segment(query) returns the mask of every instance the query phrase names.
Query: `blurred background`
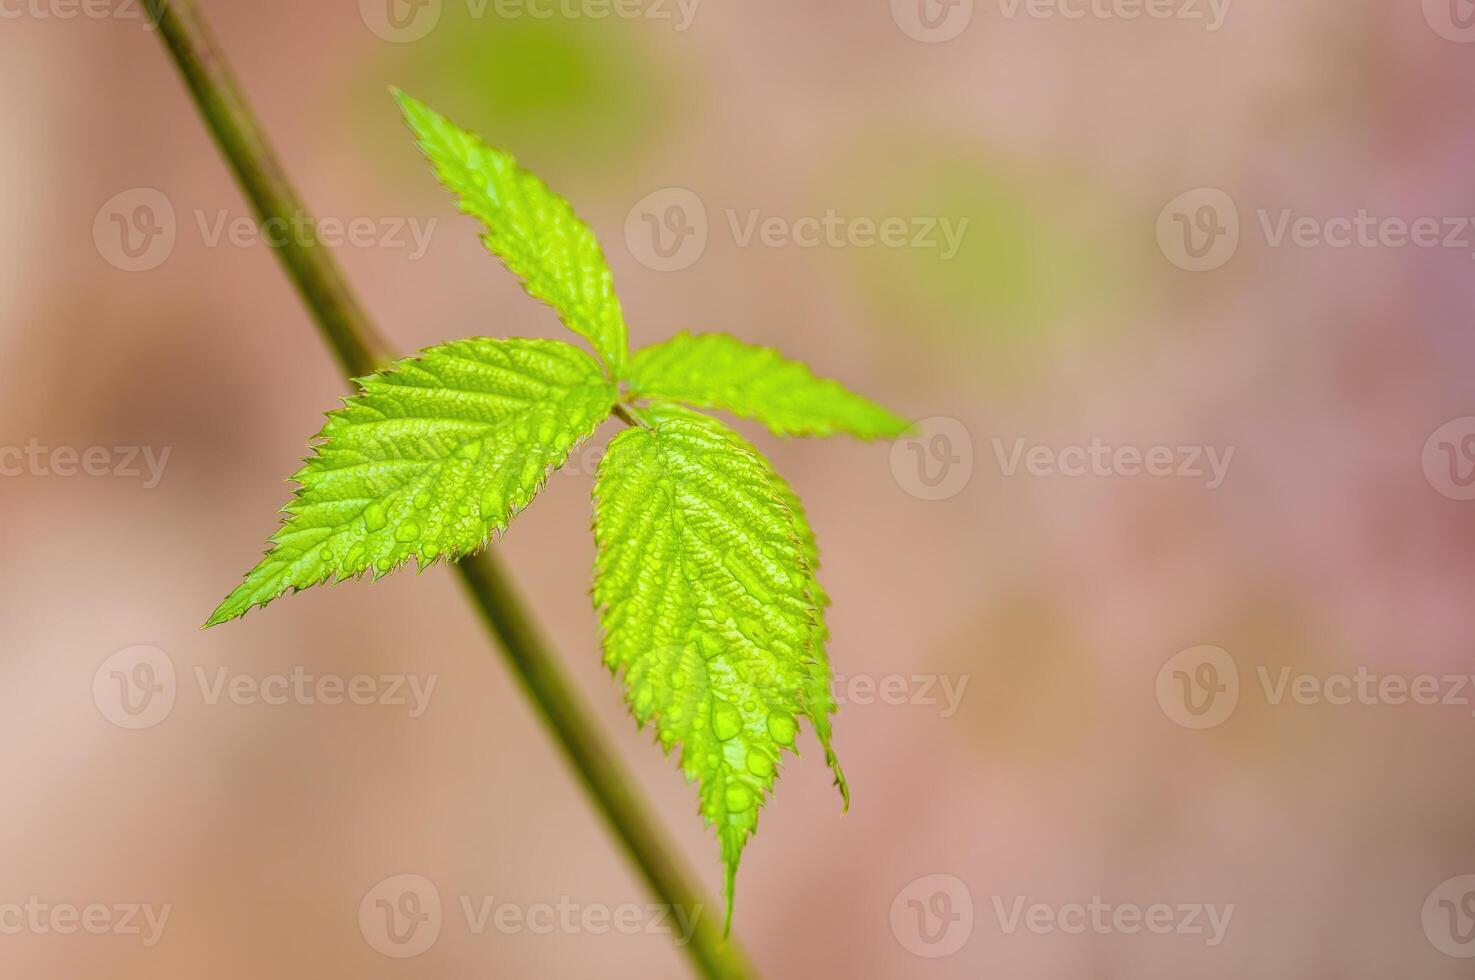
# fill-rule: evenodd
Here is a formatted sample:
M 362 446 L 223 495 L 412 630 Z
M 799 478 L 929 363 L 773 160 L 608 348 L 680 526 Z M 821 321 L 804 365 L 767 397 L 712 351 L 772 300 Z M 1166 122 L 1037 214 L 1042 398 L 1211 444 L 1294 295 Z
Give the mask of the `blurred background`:
M 1467 1 L 946 0 L 506 0 L 214 1 L 203 6 L 308 206 L 341 230 L 336 256 L 398 350 L 470 335 L 564 336 L 556 320 L 489 256 L 420 160 L 385 88 L 396 84 L 509 150 L 571 200 L 604 241 L 637 346 L 683 330 L 726 330 L 795 355 L 924 424 L 898 445 L 776 440 L 745 426 L 805 498 L 823 550 L 839 701 L 835 740 L 856 800 L 844 816 L 810 737 L 779 783 L 740 873 L 735 926 L 764 976 L 996 978 L 1467 977 L 1475 954 L 1475 692 L 1469 585 L 1475 566 L 1475 220 L 1474 10 Z M 344 386 L 139 8 L 128 0 L 26 0 L 0 6 L 0 298 L 0 771 L 0 976 L 31 978 L 687 977 L 678 921 L 648 902 L 444 567 L 298 594 L 209 633 L 198 626 L 261 553 L 300 456 Z M 606 430 L 570 461 L 497 547 L 679 849 L 716 894 L 721 867 L 689 786 L 629 719 L 598 655 L 587 495 Z M 412 894 L 426 932 L 388 932 L 374 909 Z

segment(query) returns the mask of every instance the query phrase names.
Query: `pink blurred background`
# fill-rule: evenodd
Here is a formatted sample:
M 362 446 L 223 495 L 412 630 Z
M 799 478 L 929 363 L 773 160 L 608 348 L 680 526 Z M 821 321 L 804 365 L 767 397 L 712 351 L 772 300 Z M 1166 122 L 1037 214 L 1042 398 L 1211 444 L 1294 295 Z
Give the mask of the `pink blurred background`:
M 856 802 L 843 818 L 814 743 L 785 772 L 740 872 L 735 925 L 764 976 L 1090 978 L 1469 977 L 1475 949 L 1474 717 L 1470 651 L 1475 388 L 1468 307 L 1475 290 L 1473 40 L 1467 0 L 1157 3 L 1150 18 L 1129 0 L 1052 3 L 652 0 L 599 20 L 600 0 L 568 0 L 557 17 L 457 0 L 386 14 L 388 0 L 215 2 L 204 7 L 291 173 L 318 216 L 371 222 L 374 240 L 336 250 L 366 305 L 401 351 L 468 334 L 563 336 L 557 321 L 488 256 L 421 163 L 385 89 L 398 84 L 510 150 L 574 202 L 604 240 L 637 345 L 683 330 L 725 330 L 778 347 L 926 424 L 921 439 L 896 446 L 778 441 L 745 426 L 805 497 L 821 542 L 842 703 L 835 730 Z M 299 458 L 343 385 L 268 247 L 210 236 L 250 212 L 136 6 L 30 0 L 3 7 L 0 277 L 0 465 L 0 770 L 0 977 L 686 977 L 687 961 L 648 916 L 639 931 L 474 927 L 463 906 L 617 908 L 648 902 L 444 568 L 310 591 L 206 633 L 197 626 L 260 554 Z M 599 658 L 589 587 L 592 448 L 581 451 L 497 546 L 678 847 L 716 893 L 721 868 L 690 788 L 630 720 Z M 319 677 L 406 675 L 434 686 L 422 708 L 210 697 L 216 680 L 300 672 Z M 359 915 L 365 896 L 397 874 L 428 882 L 444 906 L 437 938 L 415 959 L 382 955 Z M 115 654 L 142 646 L 174 676 L 174 701 L 139 721 L 108 701 Z M 1152 476 L 1118 454 L 1105 472 L 1061 473 L 1091 445 L 1171 450 L 1174 474 Z M 962 228 L 960 243 L 866 244 L 854 221 Z M 1401 703 L 1397 679 L 1343 705 L 1331 693 L 1356 675 L 1434 682 L 1449 704 Z M 25 919 L 37 907 L 108 907 L 101 935 Z M 641 230 L 675 208 L 697 244 L 665 260 Z M 808 248 L 790 235 L 833 210 L 853 234 Z M 155 235 L 130 256 L 118 232 L 144 202 Z M 119 907 L 169 908 L 162 932 L 127 931 Z M 1398 243 L 1397 223 L 1435 218 L 1438 243 Z M 1363 212 L 1384 224 L 1341 247 L 1338 226 Z M 1278 678 L 1305 676 L 1307 696 L 1276 698 Z M 418 251 L 398 221 L 436 222 Z M 773 236 L 743 235 L 753 218 L 778 218 Z M 1167 929 L 1131 928 L 1161 902 Z M 1078 918 L 1093 899 L 1125 917 Z M 63 475 L 94 448 L 95 474 Z

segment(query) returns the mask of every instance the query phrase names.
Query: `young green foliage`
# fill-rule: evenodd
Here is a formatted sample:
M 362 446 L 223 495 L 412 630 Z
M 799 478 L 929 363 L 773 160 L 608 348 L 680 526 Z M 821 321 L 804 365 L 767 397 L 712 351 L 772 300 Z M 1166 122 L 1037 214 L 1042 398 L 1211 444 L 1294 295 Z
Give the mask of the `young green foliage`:
M 313 455 L 292 479 L 300 486 L 267 555 L 212 615 L 207 626 L 230 620 L 291 590 L 372 571 L 377 578 L 413 556 L 422 568 L 440 556 L 456 557 L 479 549 L 539 492 L 549 469 L 561 466 L 574 446 L 588 436 L 611 411 L 616 394 L 590 355 L 562 341 L 482 338 L 448 343 L 397 363 L 389 370 L 358 381 L 363 391 L 330 414 Z
M 598 552 L 593 592 L 606 635 L 605 664 L 624 673 L 627 701 L 641 726 L 653 720 L 663 749 L 680 743 L 682 771 L 700 784 L 701 814 L 716 827 L 728 871 L 726 892 L 730 911 L 735 868 L 774 778 L 782 749 L 792 748 L 800 717 L 815 717 L 808 695 L 808 668 L 817 617 L 814 576 L 779 481 L 767 463 L 717 420 L 686 415 L 626 430 L 613 440 L 596 476 L 594 525 Z
M 623 677 L 626 698 L 638 723 L 652 725 L 665 751 L 680 745 L 682 771 L 698 784 L 701 815 L 717 829 L 725 871 L 728 922 L 738 862 L 804 718 L 812 724 L 848 808 L 849 790 L 831 745 L 832 691 L 824 611 L 830 600 L 815 578 L 819 550 L 801 502 L 756 449 L 725 424 L 679 404 L 720 409 L 758 420 L 780 435 L 899 436 L 908 426 L 901 418 L 769 349 L 748 345 L 724 334 L 679 335 L 629 357 L 623 315 L 599 244 L 567 203 L 502 153 L 402 93 L 395 93 L 421 148 L 464 210 L 485 222 L 484 243 L 602 359 L 561 341 L 475 338 L 436 346 L 359 381 L 362 390 L 329 415 L 312 455 L 293 479 L 300 485 L 266 556 L 210 617 L 209 626 L 232 619 L 289 591 L 372 572 L 375 579 L 412 558 L 422 568 L 442 557 L 454 560 L 483 547 L 537 492 L 574 447 L 615 411 L 632 426 L 613 439 L 596 475 L 594 528 L 598 552 L 593 593 L 604 631 L 605 664 Z
M 863 439 L 901 436 L 909 423 L 876 404 L 849 391 L 836 382 L 816 377 L 804 364 L 786 358 L 774 349 L 750 345 L 724 333 L 692 334 L 683 332 L 638 352 L 629 367 L 630 390 L 640 396 L 673 400 L 707 408 L 716 408 L 759 421 L 777 435 L 828 436 L 843 432 Z
M 457 197 L 462 211 L 483 221 L 488 231 L 481 237 L 488 250 L 503 260 L 507 268 L 523 279 L 526 292 L 552 306 L 568 328 L 588 340 L 613 373 L 620 374 L 627 356 L 627 330 L 611 273 L 593 231 L 576 216 L 571 206 L 532 174 L 518 166 L 512 155 L 488 146 L 477 136 L 456 126 L 416 100 L 395 89 L 395 95 L 423 153 L 431 160 L 443 185 Z
M 811 577 L 808 584 L 813 605 L 813 619 L 810 625 L 809 656 L 806 660 L 805 695 L 807 706 L 806 714 L 810 717 L 847 812 L 850 804 L 849 787 L 831 744 L 831 716 L 838 710 L 832 690 L 832 674 L 825 645 L 829 636 L 823 614 L 831 601 L 818 580 L 819 551 L 816 537 L 809 523 L 806 511 L 800 499 L 789 484 L 776 471 L 768 470 L 776 491 L 787 508 Z M 647 419 L 689 418 L 698 421 L 711 421 L 707 416 L 672 403 L 656 403 L 643 410 Z M 725 435 L 747 452 L 760 459 L 762 454 L 733 430 L 725 429 Z

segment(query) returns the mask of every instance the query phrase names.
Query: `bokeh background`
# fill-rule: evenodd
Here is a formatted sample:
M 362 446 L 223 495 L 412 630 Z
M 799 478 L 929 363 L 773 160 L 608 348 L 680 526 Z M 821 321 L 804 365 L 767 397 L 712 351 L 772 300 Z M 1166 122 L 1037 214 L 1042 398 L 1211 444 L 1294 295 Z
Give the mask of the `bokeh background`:
M 489 257 L 420 161 L 385 89 L 396 83 L 506 147 L 574 202 L 604 240 L 637 345 L 686 329 L 722 329 L 777 346 L 925 424 L 902 445 L 759 440 L 806 499 L 822 545 L 841 701 L 836 740 L 856 797 L 844 817 L 813 743 L 785 772 L 741 869 L 735 925 L 765 976 L 972 978 L 1467 977 L 1472 969 L 1475 728 L 1471 649 L 1475 447 L 1475 227 L 1474 35 L 1468 1 L 1180 0 L 1134 18 L 1135 5 L 858 0 L 647 2 L 602 19 L 600 0 L 570 0 L 548 20 L 518 6 L 388 0 L 211 2 L 204 7 L 309 207 L 373 232 L 335 251 L 385 333 L 403 352 L 465 334 L 562 336 L 558 322 Z M 207 633 L 198 625 L 258 556 L 309 437 L 344 386 L 267 246 L 210 232 L 250 213 L 136 5 L 24 0 L 0 18 L 0 363 L 0 772 L 0 976 L 31 978 L 685 977 L 688 965 L 668 934 L 472 928 L 462 903 L 616 909 L 647 900 L 444 568 L 306 592 Z M 629 719 L 600 660 L 588 594 L 590 477 L 604 430 L 496 545 L 675 842 L 715 893 L 721 868 L 690 788 Z M 293 674 L 399 676 L 436 684 L 424 708 L 210 697 L 217 680 Z M 397 874 L 428 882 L 444 904 L 439 938 L 413 960 L 382 955 L 358 914 L 366 895 Z M 1090 446 L 1218 453 L 1223 476 L 1139 473 L 1128 455 L 1078 477 L 1063 474 Z M 172 677 L 173 703 L 128 716 L 113 685 L 141 661 Z M 859 226 L 891 218 L 965 229 L 956 250 L 927 239 L 869 245 Z M 23 920 L 37 906 L 109 907 L 98 936 Z M 170 907 L 157 941 L 124 929 L 115 905 Z M 794 238 L 832 211 L 851 232 L 810 248 Z M 1375 694 L 1343 705 L 1317 695 L 1362 672 Z M 1451 703 L 1415 704 L 1396 693 L 1425 675 Z M 1158 902 L 1173 908 L 1165 935 L 1130 926 Z M 1363 213 L 1384 224 L 1345 245 L 1337 226 Z M 1221 935 L 1177 906 L 1210 906 L 1231 917 Z M 1421 217 L 1439 228 L 1416 246 L 1395 230 Z M 435 221 L 421 250 L 395 224 Z M 1275 697 L 1280 679 L 1303 676 L 1305 697 Z M 1093 899 L 1127 918 L 1076 919 Z

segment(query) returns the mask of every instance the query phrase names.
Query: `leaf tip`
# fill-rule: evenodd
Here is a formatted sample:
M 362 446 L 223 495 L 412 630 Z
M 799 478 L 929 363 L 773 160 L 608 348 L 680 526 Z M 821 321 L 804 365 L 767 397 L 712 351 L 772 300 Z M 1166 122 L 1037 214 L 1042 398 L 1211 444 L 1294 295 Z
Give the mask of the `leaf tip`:
M 723 939 L 727 939 L 730 935 L 734 906 L 737 859 L 734 858 L 726 862 L 723 894 L 725 906 L 724 914 Z
M 210 629 L 234 618 L 235 615 L 227 612 L 224 605 L 215 611 L 200 628 L 202 631 Z
M 826 760 L 834 776 L 834 784 L 837 788 L 842 798 L 842 814 L 848 813 L 851 803 L 851 796 L 848 782 L 833 750 L 827 744 L 825 748 Z
M 427 105 L 396 86 L 390 85 L 389 90 L 400 110 L 404 119 L 418 138 L 422 133 L 426 117 L 435 115 Z
M 893 415 L 888 421 L 889 430 L 886 434 L 888 438 L 896 439 L 915 436 L 920 432 L 917 423 L 898 416 Z

